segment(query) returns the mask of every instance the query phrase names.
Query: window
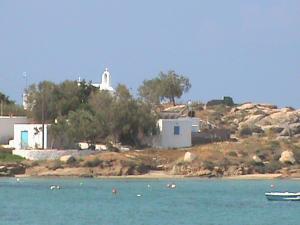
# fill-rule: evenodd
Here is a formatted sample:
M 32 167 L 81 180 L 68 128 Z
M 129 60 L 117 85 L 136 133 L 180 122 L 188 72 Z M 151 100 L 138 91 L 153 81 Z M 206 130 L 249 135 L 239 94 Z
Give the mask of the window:
M 180 127 L 178 126 L 174 126 L 174 135 L 180 135 Z

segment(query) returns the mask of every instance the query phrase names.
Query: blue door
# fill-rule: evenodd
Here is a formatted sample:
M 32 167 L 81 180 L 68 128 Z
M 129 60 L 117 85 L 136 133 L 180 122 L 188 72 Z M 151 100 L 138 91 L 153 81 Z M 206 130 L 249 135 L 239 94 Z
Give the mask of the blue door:
M 27 149 L 28 147 L 28 131 L 21 131 L 21 149 Z

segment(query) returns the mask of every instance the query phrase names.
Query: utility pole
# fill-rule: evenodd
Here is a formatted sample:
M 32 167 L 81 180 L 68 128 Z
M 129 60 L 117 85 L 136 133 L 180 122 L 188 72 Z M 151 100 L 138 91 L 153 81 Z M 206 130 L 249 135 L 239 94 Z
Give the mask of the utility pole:
M 1 100 L 1 118 L 3 115 L 3 100 Z
M 42 148 L 44 151 L 44 133 L 45 123 L 44 108 L 44 99 L 45 101 L 44 96 L 44 92 L 42 95 Z

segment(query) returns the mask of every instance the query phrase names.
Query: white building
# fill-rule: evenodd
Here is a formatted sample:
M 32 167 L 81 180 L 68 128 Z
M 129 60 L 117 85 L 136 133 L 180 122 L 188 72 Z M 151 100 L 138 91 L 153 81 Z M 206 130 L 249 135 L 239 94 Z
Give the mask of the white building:
M 1 116 L 0 119 L 0 144 L 8 144 L 10 140 L 14 138 L 14 124 L 25 123 L 29 122 L 27 117 L 15 117 L 5 116 Z
M 188 118 L 179 118 L 177 119 L 162 119 L 158 120 L 158 123 L 159 133 L 152 141 L 152 143 L 153 147 L 162 148 L 175 148 L 190 147 L 192 144 L 192 136 L 191 138 L 192 130 L 192 121 Z
M 106 91 L 114 92 L 114 90 L 112 86 L 111 85 L 111 76 L 107 68 L 106 68 L 102 75 L 102 80 L 100 84 L 96 83 L 92 84 L 94 86 L 100 89 L 101 90 L 108 90 Z
M 14 127 L 14 145 L 15 149 L 19 150 L 20 149 L 41 149 L 42 147 L 43 139 L 42 124 L 15 124 Z M 46 148 L 49 146 L 48 139 L 48 129 L 49 125 L 45 123 L 44 128 L 44 148 Z

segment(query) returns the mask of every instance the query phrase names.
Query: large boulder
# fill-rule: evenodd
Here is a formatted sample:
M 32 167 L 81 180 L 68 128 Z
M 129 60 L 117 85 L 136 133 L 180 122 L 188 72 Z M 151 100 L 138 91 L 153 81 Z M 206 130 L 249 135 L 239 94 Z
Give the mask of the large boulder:
M 274 113 L 264 118 L 260 121 L 259 120 L 259 125 L 265 126 L 266 125 L 277 125 L 282 127 L 286 125 L 286 124 L 290 124 L 299 122 L 300 116 L 299 118 L 299 114 L 295 111 L 281 111 Z
M 256 106 L 256 105 L 252 103 L 246 103 L 242 105 L 237 107 L 238 110 L 249 110 L 257 107 Z
M 246 117 L 245 116 L 245 120 L 239 124 L 239 127 L 248 126 L 252 126 L 254 125 L 265 117 L 266 116 L 261 114 L 259 115 L 250 115 Z
M 282 132 L 284 129 L 284 128 L 277 125 L 268 125 L 264 126 L 261 126 L 261 129 L 265 132 L 272 132 L 277 134 Z
M 184 162 L 192 162 L 195 158 L 196 160 L 196 155 L 195 154 L 190 152 L 186 152 L 184 156 Z
M 60 157 L 60 161 L 64 163 L 72 163 L 76 161 L 75 157 L 71 155 L 64 155 L 66 156 L 62 156 Z
M 280 136 L 293 136 L 300 133 L 300 123 L 295 123 L 287 125 L 284 129 L 280 134 Z
M 294 155 L 292 151 L 283 151 L 279 160 L 282 163 L 289 163 L 294 164 L 296 160 L 295 159 Z

